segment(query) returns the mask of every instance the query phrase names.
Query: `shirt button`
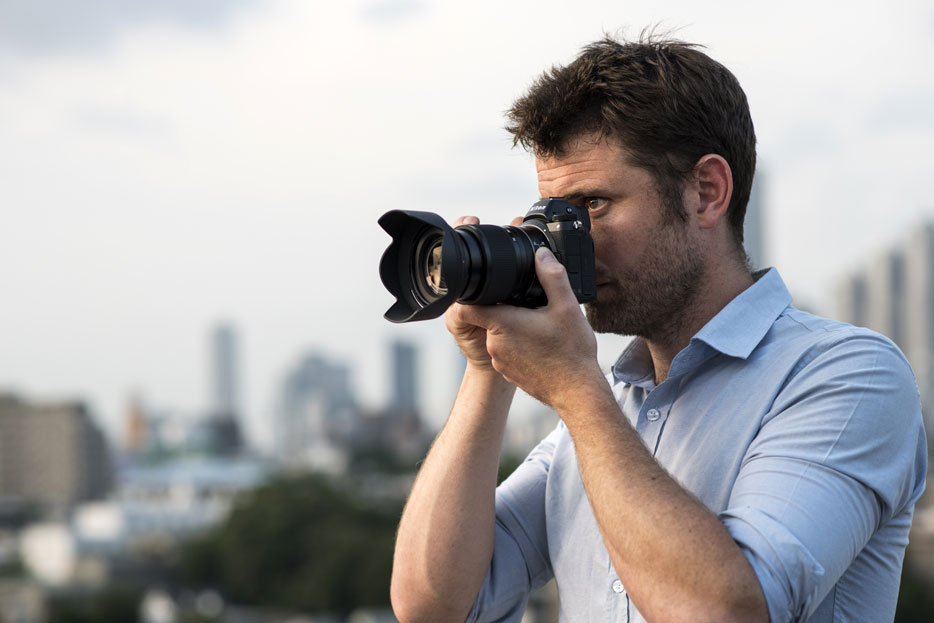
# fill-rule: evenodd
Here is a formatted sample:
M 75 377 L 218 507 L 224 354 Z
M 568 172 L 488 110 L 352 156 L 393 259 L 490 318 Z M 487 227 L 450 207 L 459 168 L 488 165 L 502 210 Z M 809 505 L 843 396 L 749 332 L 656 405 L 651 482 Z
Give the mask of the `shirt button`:
M 658 409 L 653 408 L 647 411 L 647 419 L 653 422 L 658 420 L 661 414 Z
M 620 580 L 616 580 L 612 585 L 612 590 L 618 594 L 619 594 L 623 592 L 623 586 Z

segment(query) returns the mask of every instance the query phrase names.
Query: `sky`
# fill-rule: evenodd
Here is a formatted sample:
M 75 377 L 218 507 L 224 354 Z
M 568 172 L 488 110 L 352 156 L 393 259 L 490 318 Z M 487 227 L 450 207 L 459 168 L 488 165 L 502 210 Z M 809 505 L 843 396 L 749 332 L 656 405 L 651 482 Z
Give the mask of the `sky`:
M 394 326 L 381 317 L 393 300 L 379 282 L 377 266 L 389 239 L 375 221 L 388 209 L 428 210 L 452 219 L 467 213 L 503 225 L 537 200 L 533 159 L 511 145 L 502 114 L 545 68 L 570 61 L 583 45 L 608 33 L 633 36 L 652 25 L 699 44 L 736 74 L 748 95 L 757 133 L 767 261 L 779 269 L 800 306 L 832 316 L 834 284 L 934 215 L 930 179 L 934 164 L 934 6 L 927 0 L 771 3 L 682 1 L 618 2 L 367 0 L 243 0 L 210 2 L 125 0 L 6 0 L 0 4 L 0 212 L 5 227 L 0 253 L 0 388 L 34 399 L 84 399 L 109 430 L 116 434 L 129 396 L 137 392 L 151 409 L 196 414 L 210 406 L 208 335 L 216 322 L 231 322 L 241 335 L 244 404 L 251 435 L 262 443 L 268 436 L 282 378 L 304 353 L 314 350 L 354 368 L 353 382 L 365 405 L 376 407 L 387 399 L 388 343 L 399 338 L 420 343 L 424 406 L 434 423 L 443 420 L 456 384 L 457 353 L 440 320 Z M 600 360 L 609 366 L 624 341 L 618 337 L 601 339 Z

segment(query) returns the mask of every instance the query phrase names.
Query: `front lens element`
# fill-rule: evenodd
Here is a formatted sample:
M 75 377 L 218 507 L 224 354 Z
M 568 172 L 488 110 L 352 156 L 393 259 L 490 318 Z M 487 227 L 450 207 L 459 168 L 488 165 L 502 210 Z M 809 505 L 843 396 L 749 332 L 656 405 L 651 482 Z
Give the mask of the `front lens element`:
M 442 271 L 442 239 L 439 239 L 429 250 L 426 257 L 425 276 L 429 288 L 436 294 L 442 296 L 448 292 Z
M 411 283 L 415 286 L 414 290 L 416 295 L 423 305 L 429 304 L 441 298 L 447 294 L 447 288 L 442 269 L 442 244 L 444 240 L 444 234 L 436 229 L 424 231 L 417 240 L 412 258 L 411 268 L 412 272 Z

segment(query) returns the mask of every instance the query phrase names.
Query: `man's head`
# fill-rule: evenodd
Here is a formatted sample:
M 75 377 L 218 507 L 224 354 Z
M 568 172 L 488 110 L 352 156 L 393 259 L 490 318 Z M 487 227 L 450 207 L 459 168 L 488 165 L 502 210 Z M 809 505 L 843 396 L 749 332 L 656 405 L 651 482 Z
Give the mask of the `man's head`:
M 730 229 L 738 249 L 742 249 L 743 223 L 755 168 L 755 134 L 745 94 L 731 72 L 690 44 L 677 41 L 648 39 L 638 42 L 621 43 L 608 38 L 587 46 L 571 64 L 544 72 L 525 96 L 517 100 L 508 114 L 508 127 L 515 141 L 539 156 L 561 156 L 574 139 L 591 134 L 610 139 L 624 146 L 632 162 L 652 175 L 672 219 L 686 219 L 681 203 L 682 186 L 693 172 L 696 163 L 706 154 L 718 154 L 726 160 L 732 172 L 733 190 L 728 211 Z

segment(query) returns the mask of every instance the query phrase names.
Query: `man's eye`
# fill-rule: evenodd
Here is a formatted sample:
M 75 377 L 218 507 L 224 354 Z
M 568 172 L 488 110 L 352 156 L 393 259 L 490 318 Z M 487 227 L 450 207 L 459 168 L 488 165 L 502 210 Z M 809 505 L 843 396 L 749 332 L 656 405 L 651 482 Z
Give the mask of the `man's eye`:
M 604 198 L 589 198 L 585 200 L 585 206 L 588 210 L 592 211 L 600 209 L 606 206 L 608 202 L 608 200 Z

